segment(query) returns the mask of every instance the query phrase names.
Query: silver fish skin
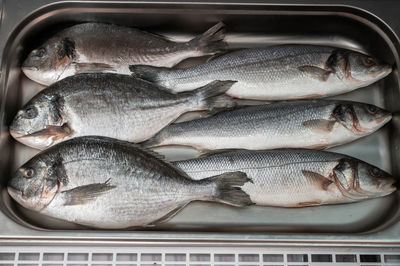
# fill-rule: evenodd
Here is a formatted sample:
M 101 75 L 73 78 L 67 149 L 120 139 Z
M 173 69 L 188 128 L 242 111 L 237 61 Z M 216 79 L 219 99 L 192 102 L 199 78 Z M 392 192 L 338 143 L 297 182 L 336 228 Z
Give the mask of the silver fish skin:
M 241 189 L 249 195 L 252 201 L 257 205 L 283 207 L 301 207 L 328 204 L 349 203 L 388 195 L 397 189 L 393 185 L 395 178 L 389 174 L 375 167 L 357 159 L 335 153 L 311 150 L 300 150 L 245 151 L 240 151 L 216 154 L 194 159 L 174 162 L 175 165 L 183 170 L 194 180 L 201 180 L 210 175 L 215 175 L 229 171 L 240 171 L 245 173 L 253 180 L 243 185 Z
M 281 100 L 317 98 L 345 93 L 373 83 L 388 75 L 392 70 L 391 66 L 381 62 L 377 59 L 357 52 L 331 47 L 307 45 L 280 45 L 263 48 L 239 50 L 222 55 L 203 64 L 185 69 L 171 69 L 137 65 L 129 67 L 133 75 L 170 88 L 173 92 L 187 91 L 207 83 L 213 80 L 234 80 L 238 81 L 227 93 L 232 96 L 238 98 L 262 100 Z
M 171 145 L 181 145 L 194 147 L 204 153 L 211 150 L 230 149 L 241 149 L 256 150 L 286 148 L 299 148 L 322 149 L 346 143 L 370 134 L 378 129 L 391 120 L 391 113 L 373 105 L 348 101 L 326 100 L 303 100 L 301 101 L 271 103 L 273 104 L 247 107 L 219 113 L 211 117 L 173 124 L 165 128 L 154 137 L 143 143 L 144 147 L 155 147 Z
M 92 73 L 88 74 L 81 74 L 64 79 L 41 91 L 24 106 L 16 115 L 10 127 L 10 133 L 14 138 L 22 143 L 34 148 L 43 149 L 60 142 L 74 137 L 95 135 L 108 137 L 133 142 L 141 142 L 151 137 L 184 113 L 197 110 L 210 110 L 231 107 L 235 104 L 231 98 L 224 93 L 235 82 L 227 81 L 217 81 L 191 92 L 174 94 L 157 85 L 128 76 L 106 73 Z
M 170 218 L 188 203 L 195 200 L 221 202 L 235 206 L 246 206 L 252 204 L 248 195 L 238 187 L 249 181 L 245 174 L 240 172 L 226 173 L 199 181 L 192 180 L 182 171 L 170 164 L 158 158 L 155 154 L 145 151 L 130 143 L 99 137 L 82 137 L 67 141 L 50 148 L 34 157 L 18 169 L 8 185 L 8 192 L 19 204 L 42 214 L 75 223 L 98 228 L 114 229 L 141 226 L 155 225 Z
M 225 48 L 224 37 L 224 24 L 220 22 L 204 33 L 187 42 L 174 42 L 162 36 L 156 35 L 132 28 L 102 23 L 83 23 L 65 29 L 55 35 L 29 54 L 22 66 L 22 70 L 27 77 L 41 84 L 49 85 L 68 76 L 80 73 L 95 72 L 109 72 L 121 74 L 129 74 L 129 65 L 139 64 L 170 67 L 187 58 L 213 54 Z

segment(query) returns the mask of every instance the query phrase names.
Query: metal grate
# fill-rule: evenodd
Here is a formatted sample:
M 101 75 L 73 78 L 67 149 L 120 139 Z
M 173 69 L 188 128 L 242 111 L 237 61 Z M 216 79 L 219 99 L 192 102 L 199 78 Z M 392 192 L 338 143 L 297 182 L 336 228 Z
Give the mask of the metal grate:
M 77 247 L 65 246 L 40 246 L 34 247 L 6 246 L 0 248 L 0 266 L 128 266 L 155 266 L 159 265 L 172 266 L 188 265 L 193 266 L 226 266 L 230 265 L 247 266 L 304 266 L 328 266 L 332 265 L 349 266 L 369 266 L 400 265 L 400 250 L 389 249 L 378 252 L 371 248 L 367 249 L 343 248 L 320 248 L 294 247 L 290 248 L 266 247 L 241 248 L 237 247 L 228 248 L 214 247 L 210 248 L 202 247 L 106 247 L 81 246 Z

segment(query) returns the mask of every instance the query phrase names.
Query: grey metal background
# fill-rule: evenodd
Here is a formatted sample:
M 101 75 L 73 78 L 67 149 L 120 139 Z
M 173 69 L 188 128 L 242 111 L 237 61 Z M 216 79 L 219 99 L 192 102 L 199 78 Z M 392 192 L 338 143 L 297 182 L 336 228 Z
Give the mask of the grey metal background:
M 267 245 L 271 247 L 286 244 L 302 246 L 307 244 L 308 248 L 323 246 L 346 246 L 359 247 L 363 246 L 386 247 L 397 247 L 400 242 L 400 224 L 393 226 L 389 229 L 371 234 L 352 234 L 351 236 L 343 234 L 306 234 L 302 233 L 292 234 L 266 234 L 258 233 L 254 234 L 232 233 L 227 234 L 207 233 L 194 235 L 189 232 L 174 233 L 170 232 L 149 232 L 145 234 L 138 232 L 108 231 L 97 232 L 93 231 L 52 231 L 46 232 L 33 230 L 3 218 L 4 214 L 0 212 L 0 220 L 5 221 L 0 228 L 1 233 L 0 240 L 1 245 L 12 245 L 29 241 L 36 244 L 42 243 L 46 245 L 57 243 L 71 244 L 94 245 L 102 243 L 120 243 L 127 242 L 139 245 L 155 245 L 160 244 L 171 246 L 183 244 L 194 247 L 207 246 L 232 247 L 232 249 L 248 245 L 254 248 L 259 248 Z M 399 17 L 400 1 L 384 1 L 258 1 L 251 1 L 255 3 L 304 4 L 321 4 L 352 5 L 369 11 L 381 18 L 398 34 L 400 34 L 400 21 Z M 55 1 L 44 0 L 28 1 L 18 1 L 14 0 L 12 5 L 7 5 L 11 0 L 2 1 L 2 10 L 0 34 L 0 51 L 3 51 L 6 40 L 18 22 L 28 15 L 30 11 Z M 218 1 L 228 3 L 233 1 Z M 172 1 L 176 3 L 181 1 Z

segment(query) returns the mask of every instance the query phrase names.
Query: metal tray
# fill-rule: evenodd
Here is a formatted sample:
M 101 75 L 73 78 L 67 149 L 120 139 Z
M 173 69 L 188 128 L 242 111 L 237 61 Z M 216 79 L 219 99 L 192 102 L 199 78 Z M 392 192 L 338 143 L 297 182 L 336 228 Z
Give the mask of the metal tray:
M 399 40 L 393 31 L 377 17 L 360 9 L 348 6 L 247 4 L 190 3 L 108 2 L 75 1 L 53 3 L 41 6 L 26 0 L 15 2 L 7 2 L 8 10 L 20 11 L 32 8 L 32 12 L 22 20 L 14 22 L 15 27 L 7 37 L 2 34 L 0 44 L 3 49 L 0 98 L 0 189 L 1 193 L 0 204 L 0 239 L 51 239 L 154 240 L 190 240 L 281 241 L 354 242 L 387 243 L 400 242 L 400 218 L 399 191 L 387 197 L 352 204 L 290 209 L 266 207 L 254 207 L 239 209 L 211 203 L 193 202 L 170 221 L 157 227 L 140 231 L 118 231 L 92 230 L 39 215 L 20 207 L 9 198 L 5 187 L 13 171 L 37 152 L 14 141 L 8 134 L 7 127 L 18 109 L 43 87 L 27 79 L 20 70 L 20 64 L 29 52 L 54 32 L 79 22 L 96 21 L 136 27 L 180 40 L 186 40 L 203 31 L 219 21 L 223 21 L 227 26 L 227 41 L 231 48 L 246 47 L 262 47 L 275 44 L 290 43 L 305 43 L 337 46 L 372 54 L 394 65 L 394 72 L 383 80 L 370 86 L 336 98 L 371 103 L 395 112 L 393 120 L 378 132 L 360 140 L 331 150 L 350 155 L 375 165 L 399 177 L 400 169 L 397 163 L 400 158 L 400 115 L 396 112 L 400 111 L 399 57 L 400 45 Z M 10 29 L 11 13 L 3 13 L 2 33 Z M 197 63 L 202 59 L 184 61 L 181 66 Z

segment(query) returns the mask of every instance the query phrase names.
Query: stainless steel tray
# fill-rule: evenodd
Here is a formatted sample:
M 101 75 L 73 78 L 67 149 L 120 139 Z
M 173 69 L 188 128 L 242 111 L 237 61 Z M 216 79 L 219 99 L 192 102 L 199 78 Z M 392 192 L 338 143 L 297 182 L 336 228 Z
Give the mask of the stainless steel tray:
M 336 98 L 368 102 L 398 112 L 400 108 L 399 60 L 400 42 L 394 32 L 377 17 L 360 9 L 348 6 L 252 4 L 237 3 L 233 4 L 203 3 L 96 2 L 88 1 L 61 2 L 44 5 L 47 1 L 23 1 L 3 3 L 4 7 L 0 46 L 3 52 L 2 59 L 0 106 L 0 189 L 1 193 L 0 206 L 0 240 L 36 239 L 125 240 L 158 240 L 171 241 L 175 240 L 232 241 L 288 241 L 292 242 L 307 241 L 331 243 L 359 243 L 365 241 L 370 243 L 393 244 L 400 242 L 400 209 L 398 192 L 387 197 L 353 204 L 291 209 L 256 207 L 240 209 L 209 203 L 193 202 L 170 221 L 151 230 L 135 231 L 113 231 L 91 230 L 38 215 L 20 207 L 11 200 L 4 188 L 12 172 L 37 152 L 14 141 L 7 133 L 7 126 L 19 108 L 43 87 L 28 80 L 18 68 L 27 53 L 56 31 L 73 24 L 86 21 L 98 21 L 136 27 L 182 40 L 189 39 L 221 20 L 227 24 L 227 40 L 231 48 L 244 47 L 260 47 L 281 43 L 307 43 L 337 46 L 370 53 L 396 66 L 393 73 L 385 79 L 368 87 Z M 333 149 L 366 161 L 390 172 L 399 178 L 400 170 L 398 163 L 400 156 L 400 117 L 396 112 L 393 121 L 377 133 L 353 143 Z M 17 14 L 32 11 L 21 20 L 11 22 L 12 10 Z M 188 60 L 181 65 L 193 64 L 194 60 Z

